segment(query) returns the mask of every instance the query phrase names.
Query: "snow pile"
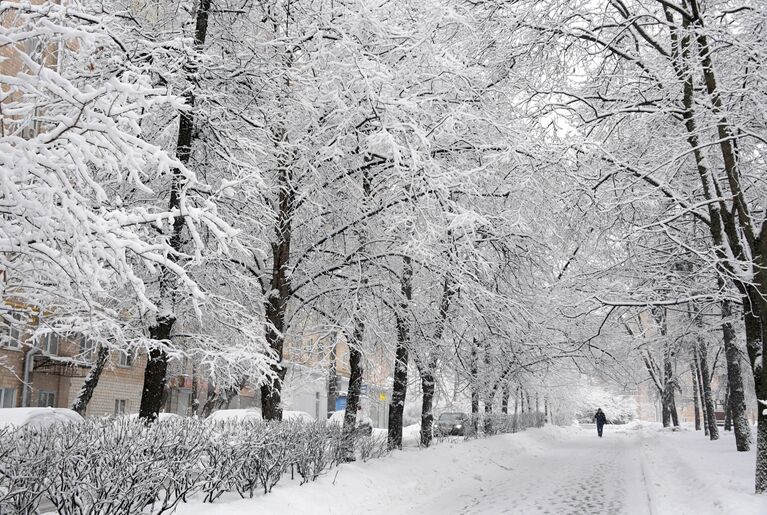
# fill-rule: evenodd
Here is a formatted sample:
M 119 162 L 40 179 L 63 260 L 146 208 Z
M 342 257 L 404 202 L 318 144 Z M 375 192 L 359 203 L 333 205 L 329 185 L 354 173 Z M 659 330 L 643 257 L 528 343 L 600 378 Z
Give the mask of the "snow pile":
M 13 427 L 25 427 L 39 429 L 47 428 L 57 424 L 70 424 L 83 421 L 82 416 L 70 409 L 62 408 L 43 407 L 41 408 L 4 408 L 0 409 L 0 428 Z

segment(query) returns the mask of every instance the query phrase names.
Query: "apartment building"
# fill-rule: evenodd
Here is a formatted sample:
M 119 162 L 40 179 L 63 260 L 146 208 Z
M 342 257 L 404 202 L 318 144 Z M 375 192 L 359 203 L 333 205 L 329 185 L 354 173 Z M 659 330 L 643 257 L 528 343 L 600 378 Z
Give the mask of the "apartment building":
M 283 393 L 283 401 L 286 409 L 306 412 L 318 419 L 323 418 L 334 411 L 345 409 L 350 375 L 349 364 L 349 346 L 342 333 L 335 331 L 325 331 L 307 328 L 302 331 L 301 335 L 287 338 L 284 349 L 284 360 L 287 370 Z M 391 382 L 393 359 L 384 346 L 379 345 L 371 352 L 366 353 L 364 368 L 362 391 L 362 401 L 363 409 L 373 422 L 373 426 L 384 428 L 388 423 L 388 406 L 391 395 Z
M 0 322 L 0 407 L 70 407 L 80 392 L 86 375 L 92 367 L 94 346 L 86 337 L 77 334 L 65 335 L 50 332 L 42 338 L 34 339 L 33 334 L 39 322 L 36 317 L 31 317 L 29 322 L 22 322 L 21 311 L 14 311 L 11 316 L 16 323 Z M 109 415 L 137 411 L 143 385 L 143 372 L 146 360 L 143 354 L 133 354 L 113 351 L 86 411 L 87 415 Z
M 0 323 L 0 407 L 71 407 L 78 396 L 85 379 L 93 364 L 95 350 L 93 343 L 81 335 L 61 335 L 50 333 L 37 342 L 32 337 L 37 321 L 22 327 L 21 316 L 12 316 L 19 324 Z M 144 352 L 131 353 L 112 351 L 86 410 L 86 416 L 106 416 L 138 413 L 143 385 L 146 356 Z M 205 377 L 195 378 L 193 368 L 188 361 L 172 361 L 169 366 L 163 411 L 185 416 L 193 414 L 193 387 L 197 388 L 197 398 L 201 406 L 207 400 L 208 384 Z M 232 408 L 251 407 L 257 404 L 256 391 L 246 387 L 226 406 Z

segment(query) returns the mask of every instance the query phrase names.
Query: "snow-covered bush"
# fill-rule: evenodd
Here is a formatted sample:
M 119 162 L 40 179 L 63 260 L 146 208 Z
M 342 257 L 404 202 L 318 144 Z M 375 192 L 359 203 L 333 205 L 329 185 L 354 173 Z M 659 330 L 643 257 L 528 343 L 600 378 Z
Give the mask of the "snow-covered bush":
M 297 472 L 302 478 L 302 484 L 316 479 L 322 472 L 339 463 L 340 455 L 341 427 L 336 424 L 327 424 L 323 422 L 314 422 L 303 426 L 303 437 L 297 446 L 297 452 L 294 460 Z
M 213 502 L 226 492 L 236 492 L 243 497 L 252 497 L 258 489 L 267 494 L 287 473 L 294 479 L 296 471 L 302 484 L 313 480 L 341 462 L 341 431 L 337 425 L 296 420 L 284 422 L 254 421 L 227 421 L 210 424 L 195 418 L 179 418 L 148 426 L 136 419 L 121 418 L 117 419 L 90 419 L 78 424 L 40 429 L 0 430 L 0 513 L 36 514 L 42 500 L 47 499 L 59 513 L 98 515 L 141 513 L 157 515 L 173 512 L 178 504 L 199 491 L 205 502 Z M 387 451 L 385 438 L 367 437 L 356 438 L 356 455 L 363 460 L 383 456 Z
M 119 418 L 115 419 L 89 419 L 77 424 L 40 429 L 0 430 L 0 513 L 35 514 L 43 500 L 50 502 L 57 512 L 85 515 L 133 514 L 154 515 L 172 513 L 177 505 L 196 493 L 201 493 L 205 502 L 214 502 L 227 492 L 236 492 L 243 497 L 251 497 L 258 491 L 268 492 L 285 476 L 298 480 L 303 484 L 313 480 L 344 461 L 341 431 L 339 425 L 297 420 L 282 422 L 251 420 L 228 420 L 212 424 L 195 418 L 178 418 L 147 426 L 138 419 Z M 542 413 L 523 413 L 518 415 L 484 414 L 475 421 L 482 435 L 519 431 L 544 424 Z M 355 457 L 363 461 L 381 457 L 388 453 L 386 435 L 375 433 L 355 437 Z
M 37 434 L 24 432 L 17 434 L 12 433 L 8 428 L 0 428 L 0 513 L 15 513 L 21 515 L 30 515 L 36 513 L 41 500 L 46 491 L 47 481 L 46 474 L 54 457 L 53 453 L 48 452 L 45 441 Z
M 542 427 L 545 422 L 545 417 L 544 413 L 538 412 L 528 412 L 515 414 L 489 413 L 473 415 L 471 425 L 472 431 L 466 436 L 491 436 L 495 434 L 506 433 L 514 433 L 534 427 Z
M 367 435 L 361 435 L 356 441 L 356 443 L 361 460 L 366 461 L 370 459 L 376 459 L 384 456 L 389 453 L 387 435 L 378 435 L 374 433 Z

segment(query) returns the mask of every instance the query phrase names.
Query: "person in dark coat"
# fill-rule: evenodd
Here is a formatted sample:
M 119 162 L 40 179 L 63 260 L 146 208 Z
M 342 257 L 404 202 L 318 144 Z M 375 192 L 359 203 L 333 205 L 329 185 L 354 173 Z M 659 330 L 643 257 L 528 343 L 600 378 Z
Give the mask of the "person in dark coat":
M 598 436 L 602 438 L 603 432 L 603 427 L 606 421 L 606 417 L 603 411 L 599 407 L 594 417 L 597 426 Z

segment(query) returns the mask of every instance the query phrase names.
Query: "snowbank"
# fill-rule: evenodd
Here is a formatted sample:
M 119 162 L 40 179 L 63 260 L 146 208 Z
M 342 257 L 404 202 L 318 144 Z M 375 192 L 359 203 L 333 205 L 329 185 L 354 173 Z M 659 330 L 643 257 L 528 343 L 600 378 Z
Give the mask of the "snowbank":
M 56 424 L 69 424 L 83 421 L 83 418 L 73 410 L 64 408 L 40 407 L 36 408 L 4 408 L 0 409 L 0 428 L 12 426 L 17 427 L 25 426 L 40 429 L 49 427 Z

